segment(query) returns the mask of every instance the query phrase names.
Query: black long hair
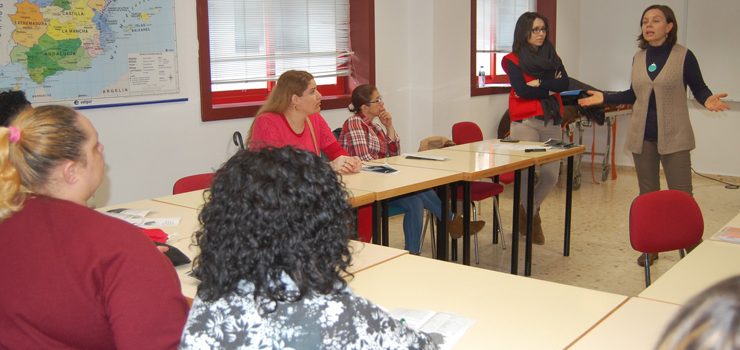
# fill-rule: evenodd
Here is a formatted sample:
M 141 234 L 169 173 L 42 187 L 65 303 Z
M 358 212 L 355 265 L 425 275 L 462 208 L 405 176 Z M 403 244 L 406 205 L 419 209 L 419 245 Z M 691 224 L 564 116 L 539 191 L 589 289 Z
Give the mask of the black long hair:
M 533 24 L 536 19 L 541 19 L 545 23 L 545 27 L 548 31 L 550 28 L 547 18 L 536 12 L 524 12 L 518 19 L 515 25 L 514 38 L 513 37 L 512 51 L 520 57 L 522 50 L 531 46 L 528 41 L 531 34 Z M 546 41 L 549 42 L 549 31 L 546 34 Z
M 200 247 L 201 252 L 194 262 L 194 276 L 201 280 L 197 295 L 203 300 L 212 301 L 240 291 L 236 288 L 241 280 L 254 283 L 253 297 L 263 312 L 273 312 L 276 302 L 295 302 L 311 292 L 329 294 L 347 285 L 342 275 L 346 273 L 351 260 L 348 242 L 352 230 L 353 218 L 346 191 L 336 174 L 324 160 L 312 153 L 288 147 L 278 148 L 265 148 L 258 151 L 239 151 L 216 172 L 212 188 L 207 192 L 207 201 L 199 216 L 202 228 L 195 233 L 195 245 Z M 281 278 L 285 273 L 298 285 L 299 293 L 290 292 Z

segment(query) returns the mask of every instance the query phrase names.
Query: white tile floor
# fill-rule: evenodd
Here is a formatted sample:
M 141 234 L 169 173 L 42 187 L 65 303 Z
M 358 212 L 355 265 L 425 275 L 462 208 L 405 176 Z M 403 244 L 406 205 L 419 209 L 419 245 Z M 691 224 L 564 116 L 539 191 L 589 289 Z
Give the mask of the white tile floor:
M 628 213 L 631 202 L 638 194 L 637 182 L 633 168 L 619 167 L 617 180 L 608 180 L 600 184 L 592 183 L 590 165 L 584 162 L 582 170 L 583 178 L 581 188 L 574 191 L 572 224 L 571 253 L 569 257 L 562 256 L 565 187 L 556 187 L 543 204 L 541 211 L 546 240 L 546 245 L 534 247 L 533 254 L 532 277 L 539 279 L 632 296 L 639 294 L 644 288 L 643 269 L 636 264 L 635 260 L 639 254 L 632 249 L 629 242 L 628 223 Z M 712 235 L 740 211 L 740 190 L 725 189 L 724 185 L 695 175 L 693 180 L 694 195 L 702 210 L 705 223 L 704 238 Z M 480 237 L 481 264 L 477 267 L 508 272 L 510 264 L 512 191 L 510 185 L 501 197 L 501 207 L 508 246 L 507 250 L 491 243 L 491 224 L 492 200 L 482 202 L 482 218 L 488 222 Z M 662 253 L 651 270 L 654 281 L 679 259 L 678 252 Z M 390 218 L 390 230 L 391 246 L 403 248 L 402 215 Z M 422 252 L 423 256 L 431 257 L 430 238 L 427 234 Z M 523 239 L 520 243 L 520 270 L 523 265 Z M 740 178 L 723 178 L 733 183 L 740 183 Z M 597 172 L 597 181 L 601 172 Z

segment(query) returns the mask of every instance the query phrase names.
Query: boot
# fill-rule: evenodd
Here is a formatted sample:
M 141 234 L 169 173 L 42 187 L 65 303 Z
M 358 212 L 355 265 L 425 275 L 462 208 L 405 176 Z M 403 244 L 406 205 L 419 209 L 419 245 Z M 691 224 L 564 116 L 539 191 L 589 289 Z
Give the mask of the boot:
M 538 213 L 534 216 L 533 220 L 532 235 L 532 243 L 538 245 L 544 245 L 545 241 L 545 240 L 541 223 L 541 219 L 539 213 Z
M 526 212 L 524 206 L 520 204 L 519 209 L 519 219 L 518 217 L 519 225 L 519 233 L 521 238 L 525 238 L 526 236 Z
M 449 222 L 448 220 L 448 231 L 452 239 L 457 239 L 463 236 L 463 219 L 461 215 L 459 215 Z M 481 231 L 485 225 L 485 221 L 470 221 L 470 231 L 471 235 L 474 235 Z
M 538 212 L 533 218 L 533 223 L 532 232 L 533 236 L 532 240 L 533 244 L 544 245 L 545 241 L 543 232 L 541 224 L 541 218 Z M 521 238 L 526 238 L 526 212 L 524 207 L 520 204 L 519 219 L 519 232 Z
M 659 259 L 659 254 L 657 253 L 648 253 L 649 259 L 649 265 L 652 266 L 655 260 Z M 646 266 L 645 265 L 645 256 L 646 255 L 642 254 L 638 257 L 637 262 L 637 264 L 642 267 Z

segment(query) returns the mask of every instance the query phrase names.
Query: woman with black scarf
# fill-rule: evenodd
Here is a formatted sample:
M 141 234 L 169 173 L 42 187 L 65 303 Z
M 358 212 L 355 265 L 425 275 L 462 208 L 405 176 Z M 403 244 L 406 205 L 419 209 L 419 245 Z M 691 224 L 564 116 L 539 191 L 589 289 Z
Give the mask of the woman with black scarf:
M 511 121 L 511 139 L 542 142 L 551 139 L 562 139 L 561 127 L 563 106 L 559 93 L 568 89 L 569 80 L 563 65 L 552 44 L 547 40 L 548 22 L 546 18 L 535 12 L 526 12 L 519 17 L 515 28 L 512 52 L 503 58 L 502 65 L 509 78 L 512 87 L 509 98 L 509 110 Z M 540 205 L 556 184 L 559 170 L 557 161 L 540 166 L 537 182 L 534 189 L 534 208 L 533 243 L 541 245 L 545 242 L 539 214 Z M 524 221 L 525 216 L 523 206 L 520 211 L 520 230 L 523 235 L 526 228 Z M 527 192 L 526 186 L 522 191 L 522 198 L 526 198 Z M 528 175 L 526 170 L 523 174 L 525 179 Z

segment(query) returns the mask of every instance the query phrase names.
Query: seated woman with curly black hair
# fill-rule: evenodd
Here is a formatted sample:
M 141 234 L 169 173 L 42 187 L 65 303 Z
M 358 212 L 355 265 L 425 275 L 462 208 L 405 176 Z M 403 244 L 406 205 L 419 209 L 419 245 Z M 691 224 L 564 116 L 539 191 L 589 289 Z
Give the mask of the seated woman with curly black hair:
M 194 263 L 194 275 L 201 280 L 182 338 L 181 348 L 363 349 L 368 348 L 399 349 L 433 349 L 438 348 L 429 335 L 410 329 L 370 302 L 353 294 L 341 276 L 347 274 L 351 259 L 348 242 L 353 220 L 345 189 L 329 165 L 319 157 L 308 152 L 286 147 L 239 152 L 217 171 L 207 202 L 199 217 L 202 227 L 195 235 L 195 244 L 202 250 Z

